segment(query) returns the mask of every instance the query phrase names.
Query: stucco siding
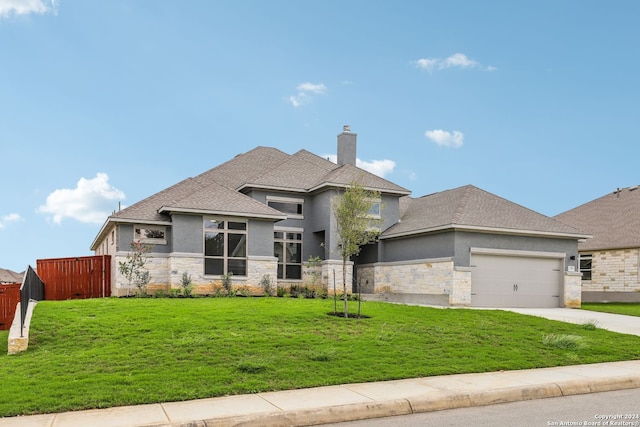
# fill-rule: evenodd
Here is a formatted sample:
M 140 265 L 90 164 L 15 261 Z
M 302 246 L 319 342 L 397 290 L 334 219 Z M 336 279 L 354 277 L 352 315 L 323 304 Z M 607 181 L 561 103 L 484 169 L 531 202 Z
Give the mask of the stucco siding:
M 203 253 L 203 217 L 200 215 L 186 215 L 174 214 L 172 217 L 172 227 L 174 238 L 172 242 L 174 252 L 201 254 Z
M 482 233 L 460 232 L 455 232 L 455 255 L 454 260 L 456 266 L 466 267 L 470 267 L 470 248 L 474 247 L 492 249 L 522 251 L 549 252 L 566 253 L 565 266 L 572 266 L 577 270 L 577 242 L 576 240 L 527 236 L 520 236 Z M 576 259 L 571 260 L 571 256 L 576 257 Z

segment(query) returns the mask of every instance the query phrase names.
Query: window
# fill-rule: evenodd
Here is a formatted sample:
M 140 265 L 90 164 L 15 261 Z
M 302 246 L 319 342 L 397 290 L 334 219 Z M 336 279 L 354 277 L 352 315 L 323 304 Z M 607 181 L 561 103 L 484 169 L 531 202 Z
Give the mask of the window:
M 276 230 L 274 233 L 274 254 L 278 259 L 277 279 L 289 279 L 300 280 L 302 277 L 302 234 L 301 230 Z
M 380 219 L 381 217 L 381 201 L 378 199 L 369 199 L 367 200 L 371 203 L 369 211 L 368 211 L 366 216 L 367 218 L 376 219 Z
M 582 274 L 582 280 L 591 280 L 592 276 L 592 254 L 579 254 L 579 261 L 580 271 Z
M 204 241 L 205 275 L 221 275 L 232 273 L 236 276 L 246 276 L 247 272 L 247 252 L 246 248 L 247 226 L 246 222 L 230 221 L 209 218 L 204 220 Z
M 166 227 L 154 226 L 140 226 L 136 225 L 134 228 L 134 242 L 156 244 L 166 244 Z
M 288 218 L 303 219 L 303 207 L 304 199 L 291 199 L 287 198 L 273 197 L 269 196 L 267 199 L 267 205 L 287 215 Z

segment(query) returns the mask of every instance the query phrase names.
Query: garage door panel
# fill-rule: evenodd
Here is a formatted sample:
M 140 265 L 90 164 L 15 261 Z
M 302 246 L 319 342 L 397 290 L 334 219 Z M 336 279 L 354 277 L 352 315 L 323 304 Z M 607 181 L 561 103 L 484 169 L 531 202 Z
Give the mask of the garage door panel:
M 542 258 L 481 254 L 472 254 L 471 262 L 472 268 L 472 306 L 508 307 L 560 307 L 560 298 L 563 280 L 562 268 L 563 264 L 562 259 L 554 258 Z

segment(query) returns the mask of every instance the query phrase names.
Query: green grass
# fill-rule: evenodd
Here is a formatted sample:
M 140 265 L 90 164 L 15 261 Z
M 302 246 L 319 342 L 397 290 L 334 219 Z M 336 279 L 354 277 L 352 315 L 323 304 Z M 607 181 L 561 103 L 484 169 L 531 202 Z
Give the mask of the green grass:
M 636 316 L 640 317 L 640 303 L 583 303 L 581 309 L 603 312 L 626 315 Z
M 334 308 L 331 300 L 267 298 L 137 299 L 133 298 L 41 302 L 36 307 L 30 335 L 31 340 L 28 352 L 6 356 L 6 334 L 1 335 L 0 350 L 0 416 L 62 411 L 179 400 L 336 384 L 462 373 L 493 371 L 636 359 L 640 359 L 640 338 L 503 311 L 428 308 L 369 302 L 363 305 L 363 313 L 371 317 L 367 319 L 347 319 L 326 315 Z M 580 337 L 581 347 L 561 348 L 544 340 L 552 334 Z

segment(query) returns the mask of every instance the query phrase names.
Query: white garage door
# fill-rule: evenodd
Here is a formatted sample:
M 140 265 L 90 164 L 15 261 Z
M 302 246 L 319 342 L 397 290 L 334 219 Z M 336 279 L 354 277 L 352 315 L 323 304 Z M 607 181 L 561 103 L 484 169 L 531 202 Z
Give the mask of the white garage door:
M 546 258 L 519 256 L 511 256 L 488 254 L 471 254 L 471 305 L 482 307 L 559 307 L 561 303 L 561 298 L 563 286 L 563 258 Z

